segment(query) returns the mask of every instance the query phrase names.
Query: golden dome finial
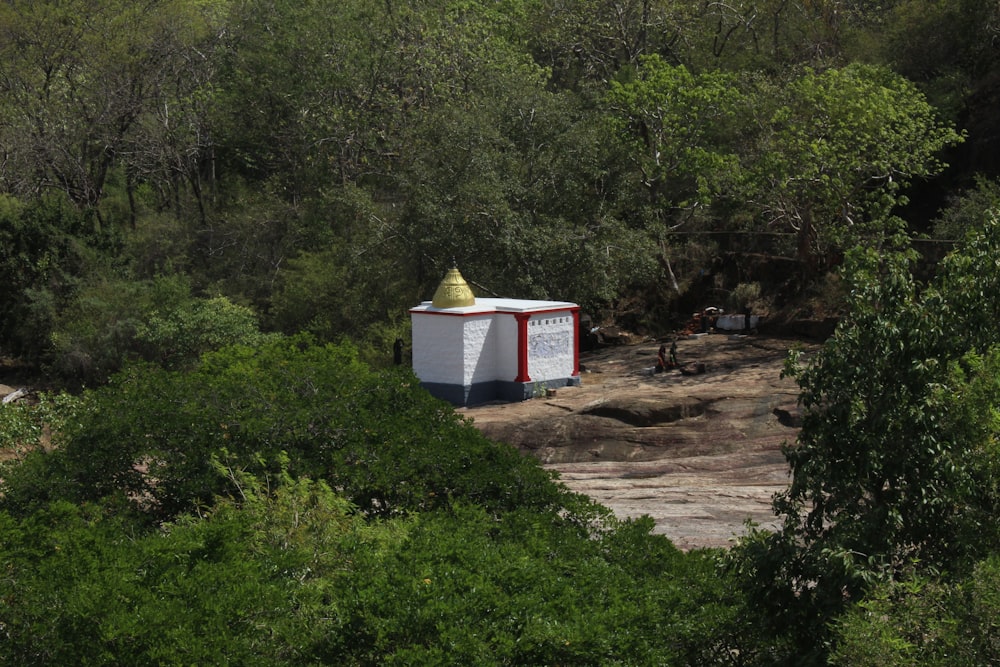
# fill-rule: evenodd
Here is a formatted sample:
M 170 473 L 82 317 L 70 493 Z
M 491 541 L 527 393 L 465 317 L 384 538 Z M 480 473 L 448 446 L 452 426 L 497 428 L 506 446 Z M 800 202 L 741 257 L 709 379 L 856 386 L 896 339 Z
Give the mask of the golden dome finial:
M 432 300 L 432 305 L 436 308 L 453 308 L 471 306 L 475 305 L 475 296 L 456 266 L 452 267 L 446 274 L 436 290 Z

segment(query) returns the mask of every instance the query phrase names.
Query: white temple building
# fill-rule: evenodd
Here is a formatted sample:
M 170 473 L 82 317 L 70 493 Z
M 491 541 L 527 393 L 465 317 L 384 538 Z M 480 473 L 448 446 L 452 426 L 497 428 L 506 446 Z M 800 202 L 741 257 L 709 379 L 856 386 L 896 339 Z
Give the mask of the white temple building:
M 425 388 L 433 395 L 460 406 L 477 404 L 496 400 L 521 401 L 553 388 L 579 385 L 579 306 L 570 302 L 496 298 L 476 298 L 456 267 L 447 273 L 431 301 L 426 301 L 411 309 L 413 370 Z

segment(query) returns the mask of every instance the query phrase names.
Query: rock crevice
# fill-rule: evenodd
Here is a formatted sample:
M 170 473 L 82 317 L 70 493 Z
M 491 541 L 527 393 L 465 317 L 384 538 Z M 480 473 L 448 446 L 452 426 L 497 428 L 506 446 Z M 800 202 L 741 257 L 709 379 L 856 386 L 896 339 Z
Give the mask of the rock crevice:
M 647 399 L 629 400 L 611 399 L 586 406 L 577 413 L 587 415 L 612 419 L 634 427 L 654 427 L 704 415 L 709 408 L 712 402 L 695 398 L 688 398 L 671 401 L 656 401 Z

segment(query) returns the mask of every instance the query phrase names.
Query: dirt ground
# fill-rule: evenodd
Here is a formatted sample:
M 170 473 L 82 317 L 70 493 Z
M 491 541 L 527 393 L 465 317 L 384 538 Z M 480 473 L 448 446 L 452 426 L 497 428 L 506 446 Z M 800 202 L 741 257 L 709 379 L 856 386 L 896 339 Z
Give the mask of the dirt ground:
M 703 363 L 704 373 L 687 375 L 677 370 L 653 374 L 658 341 L 604 348 L 581 356 L 581 387 L 560 388 L 552 395 L 519 403 L 493 403 L 460 410 L 490 438 L 510 443 L 537 457 L 571 489 L 587 495 L 613 510 L 619 517 L 652 516 L 656 532 L 667 535 L 679 548 L 726 547 L 745 531 L 746 519 L 767 527 L 777 522 L 770 508 L 771 496 L 788 485 L 788 469 L 781 451 L 782 443 L 794 443 L 798 430 L 797 386 L 780 375 L 789 349 L 796 346 L 808 355 L 818 349 L 816 344 L 758 335 L 705 334 L 679 340 L 678 363 L 692 371 Z

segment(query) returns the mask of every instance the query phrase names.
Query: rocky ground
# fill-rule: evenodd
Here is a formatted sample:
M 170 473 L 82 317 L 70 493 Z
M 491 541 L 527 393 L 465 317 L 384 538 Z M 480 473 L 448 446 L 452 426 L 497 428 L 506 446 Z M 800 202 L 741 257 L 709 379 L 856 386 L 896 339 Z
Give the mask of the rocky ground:
M 679 548 L 725 547 L 743 532 L 747 518 L 767 527 L 776 524 L 769 505 L 773 494 L 788 485 L 788 470 L 780 447 L 795 440 L 798 430 L 797 388 L 793 380 L 780 378 L 787 351 L 795 345 L 808 354 L 818 349 L 815 344 L 758 335 L 707 334 L 680 339 L 678 347 L 679 364 L 690 371 L 703 364 L 704 373 L 687 375 L 678 370 L 653 375 L 658 341 L 604 348 L 581 356 L 581 387 L 557 389 L 553 395 L 513 404 L 493 403 L 462 410 L 489 438 L 510 443 L 538 457 L 546 467 L 557 472 L 567 487 L 592 497 L 622 517 L 649 515 L 655 520 L 655 531 L 669 536 Z

